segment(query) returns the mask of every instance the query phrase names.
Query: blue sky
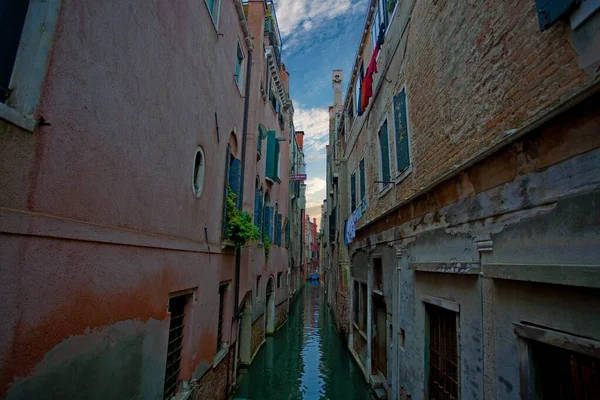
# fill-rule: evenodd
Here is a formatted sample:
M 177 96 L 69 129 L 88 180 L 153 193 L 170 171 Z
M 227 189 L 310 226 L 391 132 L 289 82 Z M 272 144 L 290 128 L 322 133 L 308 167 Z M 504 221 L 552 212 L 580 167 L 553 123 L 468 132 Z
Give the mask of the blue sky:
M 325 146 L 328 141 L 328 108 L 333 102 L 333 93 L 331 83 L 332 70 L 341 68 L 344 73 L 344 91 L 347 86 L 366 12 L 367 0 L 275 0 L 277 18 L 282 36 L 283 46 L 282 58 L 290 75 L 290 92 L 295 108 L 294 122 L 296 129 L 305 131 L 305 156 L 307 163 L 307 214 L 320 220 L 320 206 L 325 196 Z

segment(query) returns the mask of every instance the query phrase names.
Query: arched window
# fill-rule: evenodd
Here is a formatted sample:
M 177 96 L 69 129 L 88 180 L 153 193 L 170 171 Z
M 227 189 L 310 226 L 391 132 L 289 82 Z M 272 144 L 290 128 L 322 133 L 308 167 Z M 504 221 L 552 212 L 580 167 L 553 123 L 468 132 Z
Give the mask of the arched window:
M 205 158 L 203 150 L 201 146 L 198 146 L 195 151 L 193 172 L 192 179 L 192 189 L 194 194 L 198 199 L 201 195 L 203 190 L 204 185 L 205 163 Z
M 255 193 L 254 216 L 254 223 L 260 230 L 262 225 L 263 203 L 263 190 L 260 184 L 260 180 L 258 176 L 257 176 L 255 184 Z M 262 236 L 261 239 L 262 241 Z

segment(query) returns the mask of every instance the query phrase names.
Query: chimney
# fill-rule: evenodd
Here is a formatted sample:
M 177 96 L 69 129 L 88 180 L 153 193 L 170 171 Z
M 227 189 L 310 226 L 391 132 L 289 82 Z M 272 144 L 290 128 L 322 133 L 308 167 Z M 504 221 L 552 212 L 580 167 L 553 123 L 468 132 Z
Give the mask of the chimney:
M 338 69 L 333 71 L 332 76 L 332 84 L 334 91 L 334 105 L 335 113 L 341 112 L 343 107 L 342 100 L 342 89 L 343 75 L 343 71 Z

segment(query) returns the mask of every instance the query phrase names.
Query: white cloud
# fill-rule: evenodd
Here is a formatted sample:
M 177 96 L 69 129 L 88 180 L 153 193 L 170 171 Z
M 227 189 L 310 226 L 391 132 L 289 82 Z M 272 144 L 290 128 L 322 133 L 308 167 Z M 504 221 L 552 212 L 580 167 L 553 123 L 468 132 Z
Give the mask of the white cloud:
M 304 131 L 305 135 L 304 140 L 304 150 L 306 162 L 312 162 L 323 161 L 326 159 L 325 146 L 328 142 L 329 128 L 329 113 L 327 108 L 317 108 L 305 109 L 298 105 L 294 114 L 294 125 L 297 131 Z
M 306 208 L 320 207 L 320 206 L 325 198 L 326 192 L 326 180 L 317 176 L 306 181 Z
M 349 15 L 357 12 L 364 13 L 367 0 L 276 0 L 276 10 L 277 18 L 281 34 L 284 40 L 284 47 L 289 48 L 295 47 L 299 42 L 298 37 L 308 33 L 321 26 L 329 21 L 338 17 Z M 290 39 L 287 44 L 285 39 Z

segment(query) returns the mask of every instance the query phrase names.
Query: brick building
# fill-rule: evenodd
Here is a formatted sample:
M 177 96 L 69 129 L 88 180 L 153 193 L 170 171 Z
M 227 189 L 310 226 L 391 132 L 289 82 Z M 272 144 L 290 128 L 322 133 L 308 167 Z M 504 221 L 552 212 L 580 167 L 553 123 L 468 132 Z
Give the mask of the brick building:
M 347 345 L 380 397 L 420 399 L 429 398 L 492 399 L 542 398 L 557 394 L 599 396 L 600 319 L 592 318 L 600 307 L 600 111 L 599 106 L 600 16 L 598 2 L 513 0 L 501 2 L 471 2 L 371 0 L 343 106 L 339 99 L 339 71 L 334 71 L 334 95 L 328 151 L 327 212 L 329 231 L 328 299 L 339 325 L 349 324 Z M 345 274 L 350 273 L 346 290 Z
M 151 1 L 133 6 L 126 2 L 35 0 L 2 2 L 0 61 L 0 274 L 3 278 L 0 287 L 0 399 L 42 398 L 155 399 L 173 397 L 205 399 L 227 399 L 239 363 L 248 363 L 264 338 L 287 320 L 288 282 L 290 144 L 293 138 L 293 107 L 289 98 L 288 79 L 279 51 L 281 45 L 272 1 Z M 229 241 L 225 202 L 229 188 L 238 195 L 241 205 L 272 244 L 267 262 L 263 242 L 238 249 Z

